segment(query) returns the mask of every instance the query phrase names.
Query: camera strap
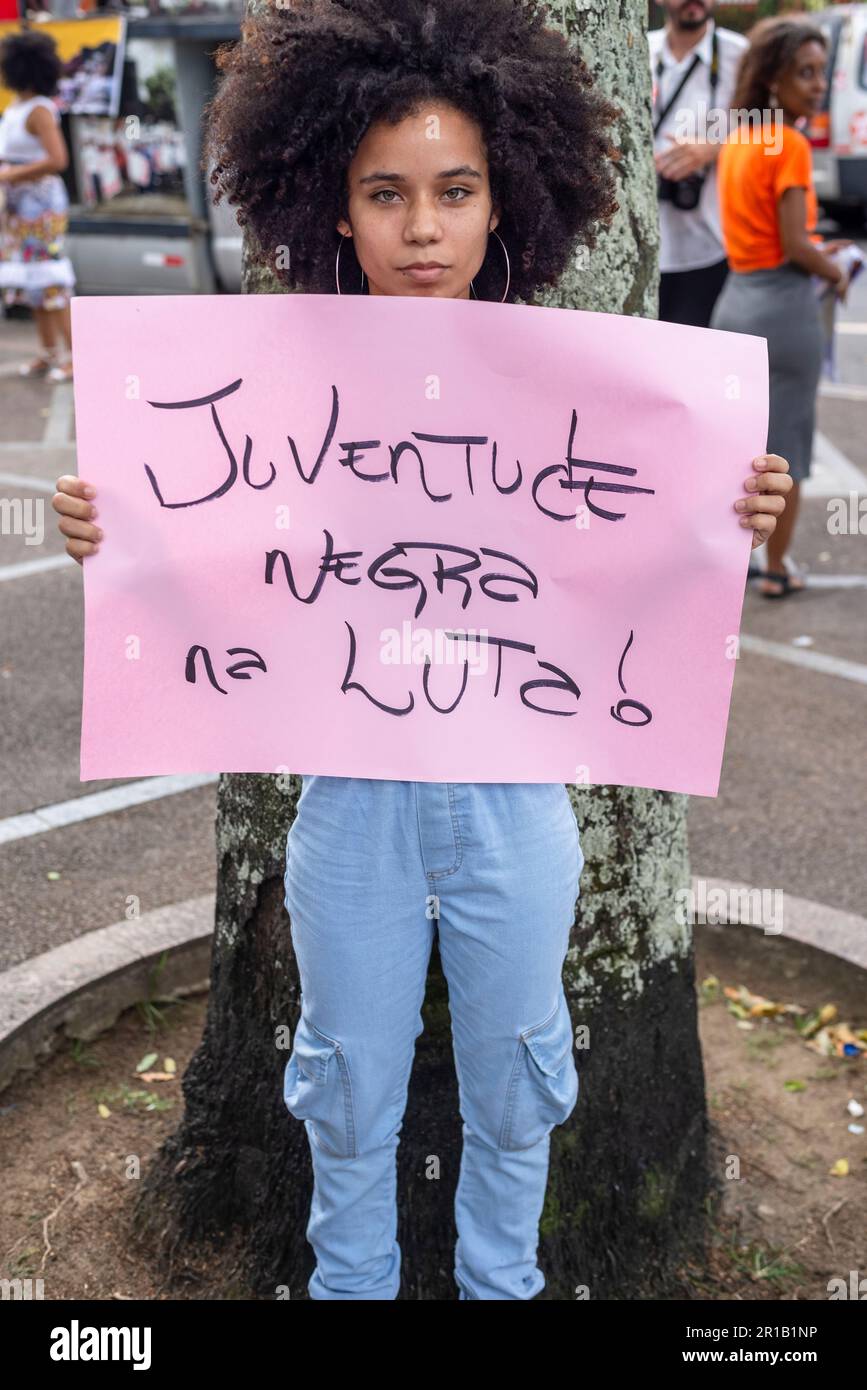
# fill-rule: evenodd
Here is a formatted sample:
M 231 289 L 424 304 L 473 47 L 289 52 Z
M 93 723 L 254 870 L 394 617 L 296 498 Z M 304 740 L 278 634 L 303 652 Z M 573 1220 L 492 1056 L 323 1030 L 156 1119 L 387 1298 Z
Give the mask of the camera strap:
M 701 59 L 699 54 L 695 54 L 691 63 L 664 107 L 656 116 L 653 127 L 653 134 L 655 137 L 660 128 Z M 711 95 L 713 99 L 719 80 L 719 60 L 716 28 L 714 28 L 712 39 L 712 53 L 709 77 Z M 665 70 L 661 55 L 656 64 L 657 95 L 658 97 L 660 82 Z

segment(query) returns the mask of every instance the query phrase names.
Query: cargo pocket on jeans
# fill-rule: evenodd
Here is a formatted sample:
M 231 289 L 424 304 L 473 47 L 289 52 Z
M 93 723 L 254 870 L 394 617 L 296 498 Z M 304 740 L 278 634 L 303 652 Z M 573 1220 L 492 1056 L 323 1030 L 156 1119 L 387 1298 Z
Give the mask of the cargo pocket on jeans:
M 535 1145 L 557 1124 L 561 1124 L 569 1117 L 577 1101 L 579 1086 L 578 1074 L 572 1054 L 573 1040 L 572 1022 L 565 994 L 561 989 L 560 997 L 553 1013 L 540 1023 L 521 1032 L 519 1047 L 510 1079 L 499 1145 L 502 1150 L 521 1150 Z
M 356 1135 L 351 1076 L 344 1050 L 340 1042 L 329 1037 L 313 1026 L 302 1014 L 297 1025 L 292 1052 L 284 1070 L 284 1102 L 290 1113 L 298 1119 L 309 1121 L 315 1137 L 322 1148 L 339 1157 L 356 1157 Z

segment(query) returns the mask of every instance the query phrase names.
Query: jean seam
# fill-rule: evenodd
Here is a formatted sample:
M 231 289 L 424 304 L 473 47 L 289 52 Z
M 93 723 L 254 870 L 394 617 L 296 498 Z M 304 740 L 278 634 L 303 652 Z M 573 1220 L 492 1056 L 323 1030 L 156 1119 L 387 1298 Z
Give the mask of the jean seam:
M 338 1066 L 341 1071 L 344 1103 L 344 1110 L 347 1138 L 348 1157 L 357 1158 L 357 1144 L 351 1076 L 347 1059 L 340 1047 L 336 1051 Z
M 581 842 L 581 835 L 577 817 L 574 812 L 570 798 L 569 800 L 570 808 L 573 817 L 578 855 L 579 868 L 576 887 L 576 901 L 580 894 L 580 883 L 583 872 L 585 862 L 585 858 Z
M 558 999 L 550 1013 L 539 1023 L 521 1031 L 521 1037 L 524 1041 L 528 1038 L 542 1029 L 552 1021 L 558 1013 L 560 1006 L 560 1000 L 558 996 Z
M 348 1157 L 357 1157 L 357 1145 L 352 1082 L 348 1061 L 341 1044 L 308 1021 L 308 1025 L 315 1034 L 332 1046 L 332 1056 L 336 1057 L 342 1090 L 344 1107 L 344 1118 L 347 1140 Z M 327 1068 L 330 1057 L 321 1060 L 322 1084 L 327 1084 Z
M 458 859 L 455 869 L 459 868 L 463 859 L 463 843 L 460 825 L 460 819 L 457 812 L 454 789 L 454 784 L 448 782 L 447 786 L 451 815 L 458 851 Z
M 507 1089 L 505 1110 L 500 1133 L 499 1147 L 504 1150 L 508 1150 L 508 1139 L 510 1138 L 512 1117 L 517 1083 L 518 1071 L 522 1056 L 522 1051 L 525 1045 L 522 1038 L 519 1039 Z
M 456 809 L 453 783 L 446 783 L 452 825 L 456 843 L 457 860 L 453 866 L 447 870 L 426 872 L 426 877 L 431 880 L 441 878 L 452 875 L 460 869 L 463 859 L 463 844 L 458 814 Z

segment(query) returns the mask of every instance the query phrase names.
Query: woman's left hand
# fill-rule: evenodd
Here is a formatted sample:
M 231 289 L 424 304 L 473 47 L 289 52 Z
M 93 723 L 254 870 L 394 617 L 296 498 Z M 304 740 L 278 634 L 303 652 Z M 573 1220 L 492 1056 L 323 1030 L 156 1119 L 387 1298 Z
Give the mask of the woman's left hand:
M 733 506 L 741 514 L 740 525 L 753 528 L 752 549 L 764 543 L 775 530 L 777 518 L 785 509 L 785 497 L 795 484 L 789 473 L 789 462 L 777 454 L 766 454 L 753 460 L 754 473 L 745 480 L 745 491 L 747 495 L 738 499 Z
M 826 254 L 830 255 L 841 250 L 846 249 L 854 244 L 851 239 L 832 239 L 820 243 L 819 248 Z
M 0 163 L 0 183 L 8 183 L 12 181 L 11 176 L 15 167 L 13 164 L 5 163 Z

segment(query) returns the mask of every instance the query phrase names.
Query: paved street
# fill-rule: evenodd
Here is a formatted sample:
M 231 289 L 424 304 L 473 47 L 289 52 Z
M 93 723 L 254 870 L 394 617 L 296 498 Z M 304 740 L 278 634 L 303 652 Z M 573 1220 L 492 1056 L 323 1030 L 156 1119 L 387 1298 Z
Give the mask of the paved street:
M 155 790 L 149 780 L 78 782 L 83 616 L 81 569 L 65 555 L 50 500 L 58 474 L 76 471 L 72 386 L 20 380 L 16 366 L 36 346 L 33 326 L 18 319 L 0 322 L 0 497 L 29 499 L 44 506 L 45 542 L 28 545 L 22 535 L 0 534 L 0 692 L 3 704 L 4 776 L 0 785 L 0 970 L 86 933 L 122 920 L 132 894 L 143 912 L 213 892 L 216 872 L 213 836 L 216 779 L 160 778 Z M 867 501 L 860 534 L 829 534 L 828 499 L 867 497 L 867 273 L 853 288 L 838 337 L 840 381 L 822 389 L 814 476 L 807 485 L 793 555 L 810 570 L 811 590 L 781 603 L 769 602 L 749 587 L 720 797 L 692 799 L 689 812 L 694 874 L 784 891 L 829 907 L 867 917 L 864 810 L 867 799 Z

